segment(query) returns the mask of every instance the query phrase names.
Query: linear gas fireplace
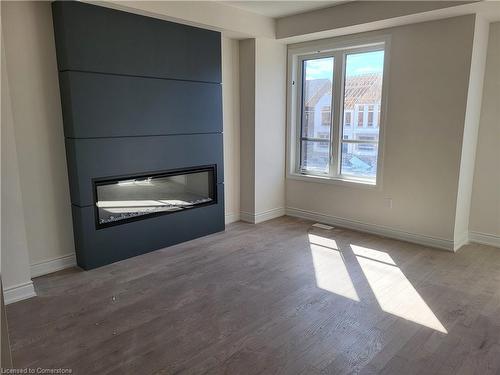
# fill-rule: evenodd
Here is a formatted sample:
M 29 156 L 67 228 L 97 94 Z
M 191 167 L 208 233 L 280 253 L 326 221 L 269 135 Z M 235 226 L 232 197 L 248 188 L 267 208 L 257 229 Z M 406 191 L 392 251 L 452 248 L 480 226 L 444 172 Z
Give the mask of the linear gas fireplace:
M 115 178 L 98 179 L 94 180 L 96 223 L 97 229 L 154 216 L 174 213 L 184 210 L 217 203 L 216 165 L 173 170 L 137 175 L 122 176 Z
M 75 1 L 54 1 L 52 5 L 63 119 L 77 265 L 87 270 L 222 231 L 225 227 L 221 63 L 221 33 Z

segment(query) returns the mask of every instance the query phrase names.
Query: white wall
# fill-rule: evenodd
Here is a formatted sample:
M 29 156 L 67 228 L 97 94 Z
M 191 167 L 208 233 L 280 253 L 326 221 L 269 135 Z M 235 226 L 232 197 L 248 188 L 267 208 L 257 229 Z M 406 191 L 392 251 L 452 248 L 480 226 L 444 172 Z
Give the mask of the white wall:
M 35 264 L 74 253 L 74 248 L 70 202 L 57 71 L 50 2 L 2 2 L 2 24 L 14 122 L 14 134 L 18 155 L 20 186 L 23 203 L 26 232 L 30 263 Z
M 391 35 L 391 50 L 388 83 L 388 105 L 385 129 L 383 176 L 381 189 L 369 189 L 291 180 L 287 180 L 286 197 L 287 207 L 322 214 L 327 217 L 344 219 L 356 224 L 369 224 L 382 230 L 388 229 L 394 233 L 411 234 L 443 247 L 454 248 L 454 228 L 462 139 L 463 134 L 474 27 L 474 15 L 466 16 L 393 28 L 365 34 L 366 35 Z M 384 198 L 392 198 L 393 208 L 388 208 Z
M 241 220 L 255 223 L 284 215 L 284 195 L 285 141 L 286 71 L 286 46 L 275 41 L 267 39 L 248 39 L 240 42 L 240 94 L 241 150 Z
M 467 2 L 463 1 L 459 2 L 455 1 L 354 1 L 328 8 L 315 10 L 305 13 L 278 18 L 276 24 L 276 36 L 278 39 L 295 37 L 307 34 L 316 34 L 325 31 L 356 26 L 383 21 L 388 19 L 400 17 L 466 4 Z
M 490 29 L 483 94 L 483 98 L 476 158 L 470 222 L 471 237 L 475 235 L 475 240 L 489 241 L 500 246 L 500 148 L 499 144 L 500 138 L 500 22 L 490 24 Z
M 285 197 L 285 141 L 286 75 L 286 46 L 270 39 L 256 39 L 256 73 L 255 136 L 255 214 L 263 218 L 279 216 L 284 215 Z
M 475 17 L 475 24 L 474 39 L 471 60 L 464 129 L 464 133 L 462 143 L 462 149 L 460 163 L 460 171 L 454 232 L 455 250 L 468 242 L 469 221 L 475 163 L 476 149 L 480 119 L 481 108 L 486 59 L 488 44 L 488 39 L 489 23 L 479 16 Z
M 240 204 L 240 122 L 239 99 L 239 41 L 223 37 L 222 40 L 222 79 L 223 101 L 223 121 L 224 143 L 225 207 L 226 223 L 228 223 L 239 220 Z
M 6 303 L 13 302 L 19 299 L 27 298 L 34 295 L 34 291 L 29 272 L 29 259 L 22 199 L 20 191 L 17 151 L 14 136 L 14 127 L 9 89 L 9 83 L 6 70 L 3 36 L 2 34 L 1 63 L 1 190 L 1 219 L 2 223 L 1 252 L 2 263 L 1 273 Z
M 256 39 L 247 39 L 239 42 L 239 50 L 240 72 L 239 78 L 240 90 L 240 191 L 240 207 L 243 217 L 250 215 L 255 212 L 255 157 L 254 153 L 255 149 L 255 77 Z

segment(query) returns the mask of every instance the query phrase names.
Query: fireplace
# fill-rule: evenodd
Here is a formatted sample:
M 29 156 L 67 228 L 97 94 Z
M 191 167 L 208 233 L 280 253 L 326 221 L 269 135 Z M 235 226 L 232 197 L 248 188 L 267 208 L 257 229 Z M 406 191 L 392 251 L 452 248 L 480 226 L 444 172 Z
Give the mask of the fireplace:
M 172 170 L 144 174 L 124 176 L 94 180 L 96 223 L 98 229 L 155 216 L 174 213 L 180 211 L 217 203 L 217 187 L 215 175 L 216 171 L 216 165 Z
M 74 1 L 54 1 L 52 5 L 63 119 L 77 265 L 87 270 L 218 232 L 225 229 L 221 65 L 221 33 Z

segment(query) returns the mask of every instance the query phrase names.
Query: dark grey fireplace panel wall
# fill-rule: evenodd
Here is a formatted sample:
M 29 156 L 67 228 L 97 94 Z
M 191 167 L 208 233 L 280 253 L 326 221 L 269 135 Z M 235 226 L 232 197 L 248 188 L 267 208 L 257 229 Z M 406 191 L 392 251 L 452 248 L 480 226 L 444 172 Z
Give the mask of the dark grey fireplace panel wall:
M 154 249 L 165 247 L 165 240 L 168 239 L 168 246 L 183 242 L 212 233 L 221 231 L 221 224 L 218 218 L 221 214 L 219 205 L 206 206 L 192 210 L 180 211 L 175 214 L 152 217 L 148 219 L 111 227 L 96 231 L 94 225 L 94 211 L 92 207 L 79 207 L 73 205 L 73 213 L 74 221 L 80 228 L 79 232 L 75 239 L 76 248 L 83 248 L 87 251 L 77 253 L 79 264 L 84 264 L 86 269 L 94 268 L 106 264 L 148 252 Z M 218 195 L 218 201 L 224 201 L 224 192 L 223 185 L 220 185 L 217 191 Z M 131 235 L 130 230 L 134 230 L 134 235 Z
M 59 70 L 85 71 L 159 78 L 178 79 L 217 83 L 221 83 L 220 33 L 110 9 L 77 2 L 62 1 L 53 3 L 53 13 L 58 63 Z
M 54 2 L 53 14 L 69 177 L 78 265 L 88 269 L 219 231 L 224 229 L 224 194 L 220 33 L 78 2 Z M 96 223 L 93 179 L 152 173 L 208 165 L 216 165 L 217 202 L 213 204 L 170 214 L 150 217 L 110 227 L 97 229 Z
M 71 138 L 112 137 L 142 135 L 155 135 L 222 132 L 221 85 L 210 83 L 148 78 L 66 71 L 60 74 L 60 85 L 62 93 L 64 123 L 66 136 Z

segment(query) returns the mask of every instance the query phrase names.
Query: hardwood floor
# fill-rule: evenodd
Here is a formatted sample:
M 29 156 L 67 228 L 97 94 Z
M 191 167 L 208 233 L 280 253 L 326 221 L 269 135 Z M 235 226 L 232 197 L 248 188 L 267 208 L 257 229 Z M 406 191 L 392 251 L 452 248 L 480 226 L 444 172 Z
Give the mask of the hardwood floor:
M 309 221 L 286 217 L 255 225 L 236 222 L 220 233 L 90 271 L 68 270 L 35 279 L 38 297 L 7 306 L 14 362 L 16 367 L 71 368 L 75 374 L 348 374 L 500 374 L 500 249 L 479 245 L 467 245 L 456 254 L 343 229 L 324 230 L 312 228 Z

